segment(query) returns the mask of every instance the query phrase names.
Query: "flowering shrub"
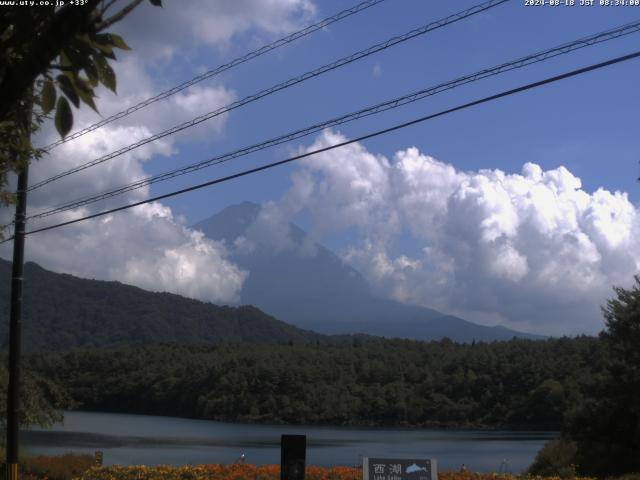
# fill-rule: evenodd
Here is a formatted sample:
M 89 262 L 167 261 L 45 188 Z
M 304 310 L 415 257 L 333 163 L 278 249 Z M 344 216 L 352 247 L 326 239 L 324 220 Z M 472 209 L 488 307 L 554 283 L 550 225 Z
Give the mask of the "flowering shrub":
M 155 467 L 137 466 L 124 467 L 118 466 L 91 468 L 76 480 L 280 480 L 280 467 L 276 465 L 269 465 L 259 466 L 248 464 L 237 464 L 227 465 L 213 464 L 207 465 L 175 467 L 171 466 L 159 466 Z M 324 467 L 310 466 L 306 468 L 305 480 L 360 480 L 362 477 L 360 468 L 344 467 Z M 443 471 L 438 474 L 439 480 L 561 480 L 557 477 L 521 476 L 505 474 L 464 472 Z M 585 478 L 575 480 L 594 480 Z
M 60 456 L 39 456 L 27 458 L 24 463 L 21 469 L 22 474 L 20 478 L 27 480 L 45 479 L 50 480 L 70 480 L 82 474 L 93 465 L 94 461 L 93 456 L 68 453 Z
M 280 480 L 280 466 L 276 465 L 257 466 L 249 464 L 235 464 L 227 465 L 213 464 L 211 465 L 187 466 L 182 467 L 164 466 L 151 467 L 141 466 L 124 467 L 120 466 L 102 467 L 94 467 L 83 474 L 78 480 L 204 480 Z M 310 480 L 358 480 L 362 477 L 359 469 L 346 467 L 330 467 L 330 468 L 311 466 L 306 468 L 305 479 Z

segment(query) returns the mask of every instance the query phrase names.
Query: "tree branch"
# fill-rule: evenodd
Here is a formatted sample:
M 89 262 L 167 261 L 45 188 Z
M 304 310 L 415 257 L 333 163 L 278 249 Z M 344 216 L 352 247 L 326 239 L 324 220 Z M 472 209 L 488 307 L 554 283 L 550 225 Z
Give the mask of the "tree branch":
M 143 2 L 143 0 L 133 0 L 132 2 L 117 13 L 105 20 L 99 23 L 95 27 L 95 31 L 98 32 L 103 30 L 107 28 L 113 24 L 119 21 L 127 15 Z
M 101 16 L 105 14 L 108 9 L 118 1 L 119 0 L 111 0 L 106 3 L 106 5 L 104 5 L 104 0 L 103 1 L 103 6 L 102 6 L 100 14 Z

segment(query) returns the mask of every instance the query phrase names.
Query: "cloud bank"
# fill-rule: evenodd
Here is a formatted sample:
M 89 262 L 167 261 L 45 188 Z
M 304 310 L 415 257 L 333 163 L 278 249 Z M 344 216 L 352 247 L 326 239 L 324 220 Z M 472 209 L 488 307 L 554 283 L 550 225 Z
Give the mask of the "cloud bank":
M 125 282 L 152 291 L 166 291 L 216 303 L 233 303 L 239 301 L 239 293 L 247 274 L 227 259 L 227 251 L 223 245 L 203 238 L 201 234 L 185 227 L 173 215 L 169 208 L 159 203 L 152 203 L 126 211 L 27 237 L 26 258 L 54 271 L 69 273 L 82 277 Z M 29 193 L 29 213 L 36 213 L 66 202 L 145 178 L 144 164 L 155 156 L 169 156 L 177 154 L 176 138 L 167 138 L 144 146 L 100 165 L 69 176 Z M 163 117 L 155 111 L 102 128 L 56 149 L 31 167 L 31 184 L 145 138 L 162 128 Z M 171 120 L 190 118 L 199 99 L 211 105 L 226 103 L 234 94 L 221 87 L 197 89 L 174 97 L 170 103 L 158 106 L 160 111 L 171 109 Z M 30 223 L 29 229 L 77 218 L 109 208 L 150 198 L 150 190 L 146 187 L 106 201 L 80 208 Z M 77 125 L 88 125 L 97 120 L 94 114 L 84 109 L 75 112 Z M 106 112 L 124 105 L 105 95 L 105 100 L 100 105 Z M 119 100 L 132 104 L 139 93 L 124 88 Z M 48 126 L 38 139 L 43 145 L 56 139 L 56 135 Z M 207 127 L 214 132 L 222 130 L 225 120 L 224 116 Z M 9 259 L 11 255 L 11 244 L 0 245 L 0 256 Z M 11 209 L 3 209 L 1 221 L 6 224 L 10 219 Z M 190 139 L 198 135 L 190 132 Z
M 177 0 L 163 2 L 163 8 L 156 8 L 146 2 L 134 11 L 127 20 L 114 27 L 137 51 L 141 51 L 147 58 L 156 61 L 168 60 L 176 56 L 193 55 L 197 48 L 213 48 L 217 50 L 227 50 L 239 35 L 250 35 L 254 37 L 256 48 L 264 40 L 289 33 L 303 27 L 315 16 L 317 8 L 311 0 L 240 0 L 226 1 L 192 0 L 185 2 Z
M 279 202 L 280 207 L 292 217 L 304 210 L 310 212 L 317 235 L 337 230 L 356 229 L 358 242 L 343 252 L 343 257 L 363 274 L 381 294 L 404 302 L 428 306 L 490 324 L 499 322 L 512 327 L 550 334 L 596 332 L 603 326 L 599 306 L 612 296 L 611 285 L 628 285 L 640 268 L 640 216 L 625 193 L 600 190 L 590 193 L 581 189 L 581 181 L 564 167 L 544 171 L 535 163 L 525 163 L 520 173 L 508 173 L 498 170 L 464 172 L 411 148 L 397 152 L 391 160 L 369 152 L 359 143 L 308 158 L 292 176 L 292 186 Z M 313 150 L 346 140 L 340 133 L 325 131 L 307 150 Z M 402 251 L 402 236 L 409 236 L 416 247 L 411 254 Z
M 224 245 L 204 238 L 200 233 L 187 228 L 173 214 L 169 208 L 159 203 L 152 203 L 130 210 L 27 237 L 26 258 L 55 271 L 104 280 L 117 280 L 155 291 L 167 291 L 202 300 L 223 303 L 236 302 L 247 273 L 231 262 Z M 309 0 L 244 0 L 236 2 L 191 1 L 186 3 L 167 1 L 161 10 L 145 3 L 116 27 L 133 49 L 132 53 L 118 52 L 119 60 L 113 64 L 118 80 L 118 96 L 102 88 L 96 92 L 99 115 L 85 107 L 74 111 L 74 131 L 87 126 L 171 87 L 174 63 L 187 72 L 196 69 L 198 48 L 207 47 L 219 50 L 227 48 L 234 37 L 242 33 L 268 37 L 289 32 L 314 15 L 316 9 Z M 168 128 L 230 103 L 236 99 L 236 93 L 219 79 L 200 84 L 55 149 L 30 169 L 30 184 L 35 183 L 136 142 Z M 61 204 L 145 178 L 147 163 L 159 157 L 176 156 L 187 143 L 215 141 L 224 130 L 229 114 L 223 114 L 196 127 L 151 143 L 99 165 L 47 185 L 29 194 L 29 213 L 35 213 Z M 81 217 L 108 208 L 149 198 L 150 192 L 148 187 L 109 200 L 30 223 L 29 229 Z M 47 145 L 58 138 L 51 124 L 46 124 L 34 141 L 35 145 Z M 0 246 L 0 256 L 11 259 L 11 243 Z M 12 219 L 11 209 L 2 209 L 0 219 L 4 225 Z M 190 76 L 182 72 L 181 81 Z

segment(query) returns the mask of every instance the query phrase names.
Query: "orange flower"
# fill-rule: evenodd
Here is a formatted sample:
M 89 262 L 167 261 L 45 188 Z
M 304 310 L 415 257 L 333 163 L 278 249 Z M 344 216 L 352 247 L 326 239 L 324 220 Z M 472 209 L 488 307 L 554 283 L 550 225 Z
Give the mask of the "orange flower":
M 74 480 L 280 480 L 280 467 L 276 465 L 264 465 L 260 466 L 244 464 L 215 464 L 177 467 L 173 466 L 159 466 L 155 467 L 137 466 L 124 467 L 120 466 L 93 468 Z M 362 476 L 360 468 L 346 467 L 330 467 L 308 466 L 305 472 L 305 480 L 360 480 Z M 508 474 L 443 471 L 438 474 L 440 480 L 561 480 L 556 477 L 519 476 Z M 595 480 L 587 478 L 578 478 L 577 480 Z

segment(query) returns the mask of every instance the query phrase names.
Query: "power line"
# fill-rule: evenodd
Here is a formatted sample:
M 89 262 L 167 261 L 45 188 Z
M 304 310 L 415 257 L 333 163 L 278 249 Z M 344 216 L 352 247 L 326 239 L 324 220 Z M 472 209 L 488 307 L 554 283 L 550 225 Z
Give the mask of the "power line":
M 46 231 L 128 209 L 145 204 L 179 195 L 276 167 L 304 158 L 382 135 L 458 111 L 552 83 L 636 58 L 640 56 L 640 50 L 636 52 L 551 77 L 477 100 L 460 105 L 455 107 L 399 124 L 339 143 L 258 167 L 175 191 L 131 204 L 122 206 L 72 220 L 29 231 L 25 233 L 27 235 Z M 5 243 L 13 238 L 9 238 L 0 243 Z
M 228 62 L 156 95 L 100 121 L 46 146 L 44 149 L 48 151 L 56 147 L 86 134 L 114 121 L 127 116 L 158 101 L 165 99 L 200 82 L 213 77 L 236 66 L 258 57 L 278 48 L 282 47 L 325 27 L 350 16 L 361 12 L 386 0 L 367 0 L 335 14 L 307 27 L 275 41 Z
M 29 192 L 59 179 L 102 163 L 149 143 L 186 129 L 272 94 L 361 59 L 373 54 L 450 24 L 454 23 L 502 4 L 511 0 L 490 0 L 462 11 L 387 40 L 295 77 L 213 111 L 197 117 L 193 119 L 146 138 L 96 159 L 53 176 L 29 187 Z
M 97 194 L 79 199 L 29 216 L 28 219 L 42 218 L 120 195 L 156 183 L 190 173 L 274 146 L 310 135 L 319 131 L 392 109 L 489 77 L 544 61 L 551 58 L 640 31 L 640 20 L 636 21 L 542 51 L 461 77 L 454 80 L 424 89 L 319 123 L 246 147 L 222 154 L 203 161 L 169 171 Z

